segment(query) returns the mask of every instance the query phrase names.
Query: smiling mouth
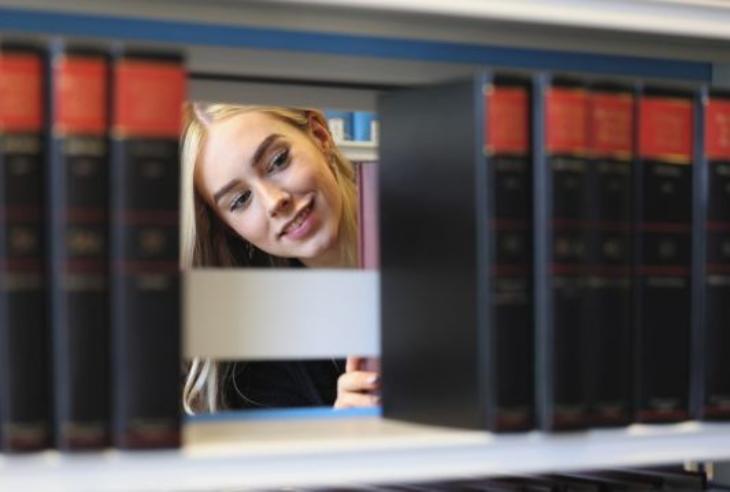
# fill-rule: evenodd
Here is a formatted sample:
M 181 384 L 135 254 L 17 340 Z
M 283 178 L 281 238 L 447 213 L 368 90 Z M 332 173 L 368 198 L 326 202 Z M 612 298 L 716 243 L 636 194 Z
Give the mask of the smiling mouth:
M 279 234 L 280 238 L 284 236 L 290 232 L 296 229 L 303 224 L 313 209 L 314 199 L 312 198 L 307 205 L 302 208 L 290 222 L 286 224 L 286 225 Z

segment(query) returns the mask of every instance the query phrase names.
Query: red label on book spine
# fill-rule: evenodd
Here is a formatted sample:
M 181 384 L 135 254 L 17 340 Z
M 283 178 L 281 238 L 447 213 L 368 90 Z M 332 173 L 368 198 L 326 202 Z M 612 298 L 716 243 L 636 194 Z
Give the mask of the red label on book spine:
M 627 159 L 631 157 L 633 150 L 633 97 L 629 94 L 621 94 L 596 92 L 590 95 L 590 144 L 592 153 L 601 156 L 608 156 Z
M 36 55 L 28 54 L 6 54 L 0 54 L 0 131 L 21 131 L 36 132 L 41 130 L 43 118 L 42 95 L 42 75 L 40 58 Z
M 546 97 L 546 148 L 549 153 L 585 154 L 588 146 L 587 131 L 588 116 L 587 111 L 587 95 L 585 90 L 569 88 L 550 88 Z
M 705 120 L 705 146 L 707 158 L 713 160 L 730 160 L 730 100 L 726 99 L 719 99 L 711 98 L 707 106 Z
M 115 80 L 116 84 L 114 133 L 118 136 L 163 137 L 177 138 L 180 133 L 182 104 L 185 96 L 186 75 L 182 66 L 167 62 L 128 60 L 121 60 L 115 68 Z
M 107 130 L 107 66 L 104 58 L 96 58 L 69 56 L 65 56 L 55 61 L 53 69 L 53 86 L 55 105 L 55 118 L 53 124 L 54 132 L 66 134 L 103 135 Z
M 693 125 L 692 102 L 684 99 L 656 97 L 643 97 L 640 102 L 639 147 L 639 154 L 641 158 L 659 160 L 679 164 L 690 164 L 691 160 L 693 141 Z
M 485 140 L 488 152 L 495 154 L 502 153 L 524 155 L 528 153 L 529 145 L 529 133 L 528 129 L 529 121 L 528 94 L 526 88 L 512 87 L 501 87 L 497 86 L 490 88 L 486 95 L 487 119 Z

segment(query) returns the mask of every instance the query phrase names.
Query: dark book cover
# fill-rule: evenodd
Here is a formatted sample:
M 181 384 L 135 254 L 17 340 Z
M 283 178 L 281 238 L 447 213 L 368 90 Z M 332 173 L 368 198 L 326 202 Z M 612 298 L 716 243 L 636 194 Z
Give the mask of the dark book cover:
M 584 428 L 588 423 L 587 386 L 587 350 L 586 270 L 588 230 L 588 91 L 579 81 L 559 78 L 537 77 L 537 91 L 542 97 L 535 112 L 535 134 L 544 140 L 537 140 L 534 172 L 535 268 L 536 328 L 536 393 L 540 426 L 547 430 L 563 430 Z
M 41 449 L 51 445 L 49 361 L 49 333 L 46 312 L 45 258 L 46 250 L 44 225 L 45 183 L 43 120 L 45 111 L 43 63 L 41 50 L 35 47 L 2 43 L 0 47 L 0 451 L 27 451 Z
M 113 86 L 111 227 L 112 279 L 111 292 L 113 403 L 114 444 L 123 448 L 179 447 L 181 401 L 180 370 L 180 345 L 179 194 L 180 180 L 178 146 L 182 106 L 186 90 L 186 74 L 181 58 L 174 55 L 127 52 L 115 54 L 113 61 Z
M 699 416 L 705 419 L 730 419 L 730 334 L 728 328 L 730 321 L 730 248 L 730 92 L 711 91 L 704 102 L 704 163 L 707 176 L 706 215 L 704 225 L 705 250 L 704 279 L 704 325 L 698 328 L 704 330 L 703 344 L 701 351 L 703 373 L 700 380 L 693 383 L 703 385 Z
M 105 447 L 110 444 L 109 384 L 108 237 L 107 233 L 108 191 L 108 61 L 104 53 L 85 49 L 68 48 L 59 43 L 54 43 L 49 58 L 49 101 L 48 214 L 50 289 L 50 311 L 53 341 L 54 409 L 56 445 L 63 449 L 88 449 Z
M 531 120 L 531 79 L 496 75 L 485 93 L 486 134 L 485 138 L 489 178 L 494 187 L 486 191 L 492 203 L 493 217 L 487 217 L 494 254 L 492 267 L 493 285 L 492 301 L 493 305 L 496 378 L 496 430 L 526 430 L 534 427 L 534 338 L 532 262 L 532 162 L 530 124 Z
M 586 307 L 587 311 L 586 335 L 589 410 L 591 425 L 625 425 L 632 419 L 631 321 L 631 175 L 634 152 L 634 123 L 635 101 L 633 88 L 606 84 L 595 84 L 590 87 L 589 100 L 589 120 L 588 201 L 589 229 L 587 263 Z
M 635 237 L 634 246 L 635 268 L 634 302 L 635 370 L 635 405 L 636 419 L 641 422 L 666 422 L 686 420 L 689 416 L 690 355 L 692 238 L 691 232 L 693 208 L 692 199 L 692 170 L 694 136 L 693 95 L 688 91 L 648 87 L 642 90 L 638 107 L 638 161 L 635 171 L 634 207 Z
M 387 418 L 441 425 L 481 429 L 496 429 L 496 367 L 494 355 L 491 263 L 493 258 L 489 227 L 492 202 L 485 143 L 485 91 L 489 85 L 488 74 L 478 74 L 469 80 L 389 92 L 379 98 L 377 111 L 381 122 L 379 185 L 381 263 L 380 276 L 383 415 Z

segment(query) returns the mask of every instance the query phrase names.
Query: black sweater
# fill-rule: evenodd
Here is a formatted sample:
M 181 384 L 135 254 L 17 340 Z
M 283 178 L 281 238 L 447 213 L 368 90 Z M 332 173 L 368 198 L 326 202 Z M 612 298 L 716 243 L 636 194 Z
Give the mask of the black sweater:
M 286 407 L 332 406 L 337 396 L 337 379 L 344 371 L 345 361 L 336 359 L 319 360 L 240 362 L 232 361 L 224 363 L 222 370 L 221 386 L 223 402 L 223 408 L 232 409 Z

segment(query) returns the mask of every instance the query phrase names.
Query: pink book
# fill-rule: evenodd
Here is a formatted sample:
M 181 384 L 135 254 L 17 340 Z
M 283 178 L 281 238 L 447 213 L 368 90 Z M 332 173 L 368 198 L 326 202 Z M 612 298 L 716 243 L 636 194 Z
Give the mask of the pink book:
M 378 193 L 378 162 L 360 162 L 356 164 L 358 187 L 359 209 L 359 235 L 358 239 L 359 259 L 359 268 L 373 270 L 379 269 L 380 262 L 379 253 Z

